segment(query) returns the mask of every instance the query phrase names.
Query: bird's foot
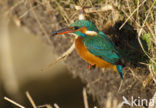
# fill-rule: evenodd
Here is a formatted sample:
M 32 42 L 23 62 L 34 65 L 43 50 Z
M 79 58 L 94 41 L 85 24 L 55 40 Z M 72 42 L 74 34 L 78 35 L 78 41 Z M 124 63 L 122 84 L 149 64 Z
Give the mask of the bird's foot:
M 88 68 L 89 70 L 94 69 L 95 69 L 96 65 L 94 64 L 89 64 Z

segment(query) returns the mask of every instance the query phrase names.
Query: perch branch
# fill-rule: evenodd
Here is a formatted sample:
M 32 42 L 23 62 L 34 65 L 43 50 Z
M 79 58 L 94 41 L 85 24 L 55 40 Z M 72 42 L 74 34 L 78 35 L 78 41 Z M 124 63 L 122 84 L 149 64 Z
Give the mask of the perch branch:
M 74 42 L 69 49 L 65 52 L 59 57 L 55 60 L 56 61 L 48 65 L 48 68 L 54 65 L 60 61 L 64 59 L 73 52 L 73 51 L 75 47 L 75 42 Z

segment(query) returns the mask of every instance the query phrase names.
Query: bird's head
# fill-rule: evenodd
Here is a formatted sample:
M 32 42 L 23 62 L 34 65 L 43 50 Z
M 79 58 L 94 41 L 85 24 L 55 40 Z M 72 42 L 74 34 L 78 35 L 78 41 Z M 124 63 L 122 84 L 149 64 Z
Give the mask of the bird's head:
M 72 33 L 77 34 L 79 36 L 83 37 L 92 36 L 96 36 L 98 32 L 98 30 L 96 26 L 91 22 L 87 20 L 79 20 L 75 22 L 68 27 L 66 28 L 64 28 L 52 33 L 53 37 L 55 35 L 59 35 L 63 34 Z

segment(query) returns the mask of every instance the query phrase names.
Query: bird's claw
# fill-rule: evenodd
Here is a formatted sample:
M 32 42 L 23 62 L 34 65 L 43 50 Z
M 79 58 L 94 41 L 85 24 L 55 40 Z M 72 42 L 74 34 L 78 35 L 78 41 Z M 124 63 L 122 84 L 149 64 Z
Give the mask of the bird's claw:
M 89 64 L 88 68 L 89 70 L 94 69 L 95 69 L 96 65 L 94 64 Z

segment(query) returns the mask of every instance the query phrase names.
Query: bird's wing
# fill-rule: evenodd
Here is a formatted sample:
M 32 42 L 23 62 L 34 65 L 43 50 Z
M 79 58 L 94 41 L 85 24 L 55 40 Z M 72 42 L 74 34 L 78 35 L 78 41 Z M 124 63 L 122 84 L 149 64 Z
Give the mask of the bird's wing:
M 108 36 L 101 31 L 98 32 L 99 35 L 104 37 L 109 41 L 113 44 L 111 45 L 114 45 L 115 47 L 115 45 L 111 39 L 107 37 Z
M 118 62 L 120 58 L 119 55 L 118 51 L 116 50 L 113 44 L 108 38 L 107 36 L 107 38 L 103 36 L 99 35 L 98 36 L 94 36 L 86 38 L 83 39 L 83 42 L 85 46 L 90 52 L 91 53 L 98 57 L 99 57 L 108 62 L 114 64 Z

